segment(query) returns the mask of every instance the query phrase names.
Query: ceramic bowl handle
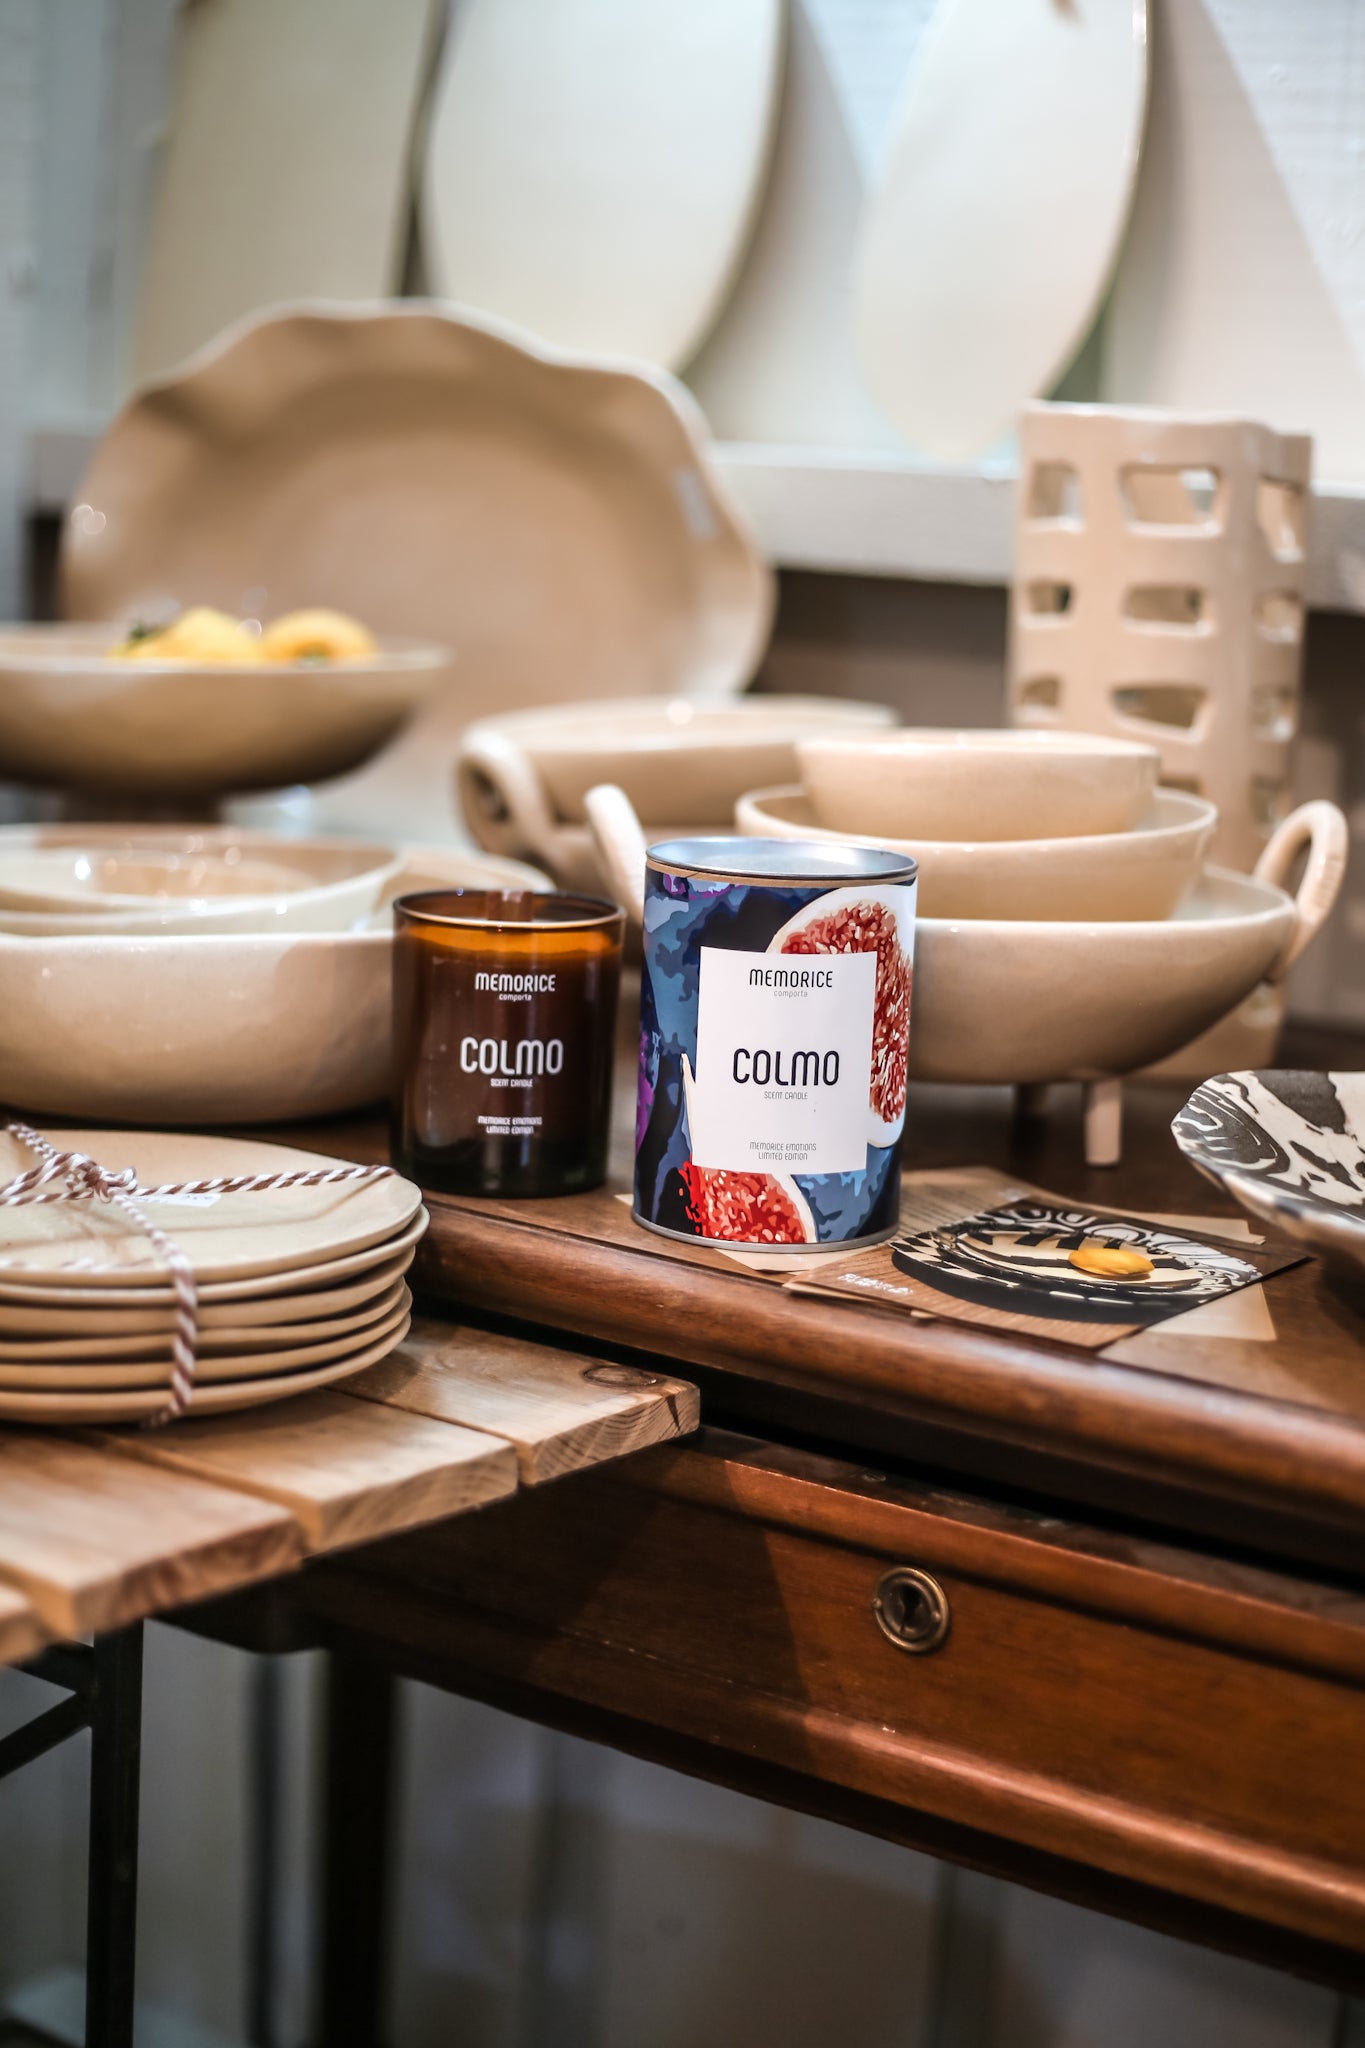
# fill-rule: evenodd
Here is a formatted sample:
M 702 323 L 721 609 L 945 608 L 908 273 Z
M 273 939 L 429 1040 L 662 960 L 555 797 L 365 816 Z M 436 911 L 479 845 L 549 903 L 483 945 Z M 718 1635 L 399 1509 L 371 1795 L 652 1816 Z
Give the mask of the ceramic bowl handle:
M 1316 800 L 1301 805 L 1279 824 L 1256 864 L 1255 877 L 1284 888 L 1295 859 L 1305 847 L 1309 850 L 1306 865 L 1295 898 L 1296 920 L 1286 947 L 1267 978 L 1276 982 L 1284 976 L 1323 925 L 1335 902 L 1345 871 L 1349 842 L 1347 821 L 1341 810 L 1332 802 Z
M 543 786 L 527 753 L 502 732 L 491 728 L 471 731 L 462 740 L 456 766 L 456 799 L 472 834 L 483 849 L 500 854 L 546 856 L 553 838 L 554 822 Z
M 614 893 L 636 925 L 643 925 L 646 860 L 646 840 L 640 822 L 628 795 L 617 785 L 603 784 L 588 790 L 583 803 L 599 859 Z

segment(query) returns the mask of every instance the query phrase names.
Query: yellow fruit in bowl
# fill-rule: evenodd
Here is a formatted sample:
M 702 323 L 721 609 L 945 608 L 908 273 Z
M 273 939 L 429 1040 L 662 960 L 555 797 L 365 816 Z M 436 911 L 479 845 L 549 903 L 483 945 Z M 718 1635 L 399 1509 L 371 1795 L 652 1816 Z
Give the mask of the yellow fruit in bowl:
M 257 663 L 260 659 L 260 638 L 228 615 L 211 607 L 192 607 L 167 626 L 150 632 L 133 632 L 122 645 L 113 650 L 116 657 L 133 660 L 160 660 L 191 663 Z
M 363 624 L 343 613 L 322 608 L 295 611 L 278 618 L 265 628 L 259 642 L 261 659 L 272 662 L 343 661 L 371 657 L 379 650 L 374 637 Z

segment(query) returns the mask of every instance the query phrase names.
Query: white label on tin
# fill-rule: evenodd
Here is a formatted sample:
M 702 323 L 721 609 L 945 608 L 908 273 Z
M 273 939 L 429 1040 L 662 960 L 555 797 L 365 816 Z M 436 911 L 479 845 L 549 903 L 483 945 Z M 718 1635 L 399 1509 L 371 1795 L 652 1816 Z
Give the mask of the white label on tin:
M 702 946 L 700 950 L 696 1065 L 688 1103 L 693 1160 L 702 1167 L 735 1171 L 816 1174 L 864 1171 L 867 1164 L 870 1083 L 877 959 L 875 953 L 785 956 Z

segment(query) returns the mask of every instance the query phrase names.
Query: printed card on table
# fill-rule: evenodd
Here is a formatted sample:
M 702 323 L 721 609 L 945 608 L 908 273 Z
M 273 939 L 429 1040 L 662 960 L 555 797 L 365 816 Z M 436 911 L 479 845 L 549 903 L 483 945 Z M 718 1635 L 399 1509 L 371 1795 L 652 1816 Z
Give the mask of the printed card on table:
M 1131 1216 L 1089 1207 L 984 1173 L 915 1175 L 906 1189 L 899 1235 L 888 1244 L 827 1263 L 819 1276 L 803 1275 L 789 1284 L 801 1291 L 836 1292 L 922 1315 L 1000 1329 L 1093 1350 L 1229 1294 L 1299 1262 L 1303 1255 L 1291 1248 L 1258 1249 Z

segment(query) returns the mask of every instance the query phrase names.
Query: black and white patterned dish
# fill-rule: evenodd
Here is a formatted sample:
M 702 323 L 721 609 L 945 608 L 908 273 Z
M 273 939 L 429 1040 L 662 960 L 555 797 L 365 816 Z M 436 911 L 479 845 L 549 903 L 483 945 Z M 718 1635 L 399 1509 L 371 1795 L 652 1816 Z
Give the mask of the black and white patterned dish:
M 955 1226 L 926 1231 L 892 1244 L 893 1263 L 905 1273 L 953 1297 L 1003 1312 L 1065 1321 L 1149 1324 L 1228 1293 L 1257 1278 L 1255 1270 L 1232 1253 L 1176 1232 L 1088 1211 L 1020 1201 Z M 1129 1279 L 1091 1274 L 1072 1264 L 1070 1255 L 1095 1242 L 1141 1252 L 1153 1263 L 1150 1273 Z
M 1365 1266 L 1365 1074 L 1278 1070 L 1261 1070 L 1219 1075 L 1200 1085 L 1171 1126 L 1180 1149 L 1205 1176 L 1221 1185 L 1242 1207 L 1335 1262 Z

